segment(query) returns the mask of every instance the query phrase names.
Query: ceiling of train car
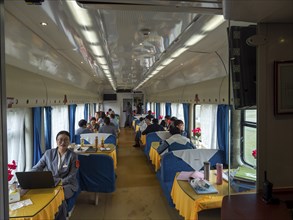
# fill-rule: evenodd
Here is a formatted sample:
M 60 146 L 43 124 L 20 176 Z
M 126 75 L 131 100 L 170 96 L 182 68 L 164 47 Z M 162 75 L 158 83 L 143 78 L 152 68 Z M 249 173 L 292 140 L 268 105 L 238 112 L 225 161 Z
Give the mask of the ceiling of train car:
M 77 2 L 73 0 L 38 0 L 42 3 L 38 5 L 31 5 L 22 0 L 5 1 L 6 17 L 6 53 L 9 64 L 84 88 L 115 89 L 145 89 L 151 86 L 156 89 L 165 87 L 162 83 L 158 83 L 156 79 L 181 79 L 167 84 L 166 89 L 220 77 L 226 74 L 225 65 L 221 60 L 222 48 L 227 48 L 227 40 L 226 31 L 227 25 L 224 21 L 222 14 L 222 0 L 188 0 L 184 1 L 168 0 L 158 0 L 142 1 L 125 0 L 121 1 L 115 0 L 102 1 L 94 0 L 83 0 Z M 205 69 L 209 69 L 210 64 L 211 72 L 207 75 Z M 217 69 L 217 65 L 221 65 L 221 70 Z M 42 22 L 46 23 L 46 26 L 41 26 Z M 214 37 L 209 37 L 212 32 Z
M 95 83 L 104 88 L 125 89 L 133 89 L 150 73 L 150 69 L 158 63 L 162 56 L 175 44 L 179 45 L 178 39 L 182 37 L 191 24 L 196 22 L 201 16 L 198 11 L 207 13 L 207 2 L 211 3 L 209 7 L 212 14 L 221 12 L 221 4 L 216 0 L 205 1 L 205 5 L 199 1 L 196 6 L 197 10 L 185 10 L 186 4 L 181 10 L 167 9 L 160 5 L 165 10 L 161 10 L 157 7 L 145 10 L 136 10 L 140 7 L 127 8 L 121 7 L 104 8 L 96 8 L 97 4 L 93 7 L 88 7 L 85 2 L 81 5 L 72 0 L 68 1 L 55 1 L 45 0 L 39 5 L 31 5 L 22 0 L 5 1 L 6 17 L 6 40 L 8 47 L 6 52 L 8 63 L 25 69 L 73 84 L 85 87 L 89 84 Z M 82 75 L 78 78 L 75 73 L 69 73 L 75 68 Z M 41 26 L 42 22 L 46 23 L 46 26 Z M 75 67 L 70 69 L 70 64 Z M 22 58 L 18 55 L 22 54 Z

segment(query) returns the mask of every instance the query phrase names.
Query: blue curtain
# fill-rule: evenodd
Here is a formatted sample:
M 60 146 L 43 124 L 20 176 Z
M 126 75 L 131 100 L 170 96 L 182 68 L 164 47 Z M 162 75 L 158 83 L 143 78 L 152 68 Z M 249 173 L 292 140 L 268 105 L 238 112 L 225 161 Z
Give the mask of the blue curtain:
M 45 130 L 45 146 L 46 150 L 51 149 L 52 145 L 51 140 L 52 133 L 51 120 L 52 116 L 51 115 L 52 108 L 50 107 L 45 107 L 45 115 L 46 119 Z
M 219 149 L 224 151 L 225 153 L 225 159 L 227 165 L 228 163 L 228 156 L 229 158 L 228 151 L 228 138 L 229 120 L 229 105 L 220 105 L 218 106 L 217 117 L 217 137 L 218 141 Z
M 78 105 L 74 104 L 71 104 L 73 105 L 69 105 L 69 128 L 71 143 L 74 143 L 75 141 L 75 137 L 74 139 L 75 133 L 75 118 L 76 106 Z
M 41 146 L 41 128 L 42 112 L 42 108 L 40 107 L 36 107 L 34 108 L 33 109 L 33 116 L 34 120 L 33 123 L 33 165 L 37 164 L 37 163 L 40 159 L 42 155 Z
M 189 108 L 190 104 L 188 103 L 183 103 L 184 120 L 185 122 L 185 130 L 187 133 L 187 137 L 190 137 L 189 124 Z
M 171 110 L 171 103 L 166 103 L 165 105 L 166 111 L 166 115 L 172 116 L 171 113 L 172 113 Z
M 160 113 L 160 103 L 156 103 L 156 118 L 159 119 Z
M 88 121 L 89 120 L 88 115 L 89 117 L 89 104 L 85 104 L 84 109 L 84 119 Z

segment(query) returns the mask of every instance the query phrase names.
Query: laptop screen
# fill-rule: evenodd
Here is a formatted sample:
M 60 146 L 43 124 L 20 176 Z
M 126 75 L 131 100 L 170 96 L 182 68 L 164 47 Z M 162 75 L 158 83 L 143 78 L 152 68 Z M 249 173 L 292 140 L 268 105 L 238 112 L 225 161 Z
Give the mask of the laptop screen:
M 59 182 L 59 181 L 55 183 L 53 176 L 51 171 L 32 171 L 28 172 L 17 172 L 15 173 L 17 177 L 19 184 L 22 189 L 29 189 L 48 188 L 54 188 Z

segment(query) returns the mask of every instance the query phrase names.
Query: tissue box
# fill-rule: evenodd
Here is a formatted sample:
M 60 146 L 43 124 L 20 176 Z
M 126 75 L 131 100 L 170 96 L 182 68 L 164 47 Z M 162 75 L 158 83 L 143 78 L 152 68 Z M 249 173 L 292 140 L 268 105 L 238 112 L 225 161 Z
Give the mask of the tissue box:
M 9 203 L 11 203 L 15 202 L 20 201 L 20 194 L 19 190 L 15 190 L 15 191 L 9 193 Z

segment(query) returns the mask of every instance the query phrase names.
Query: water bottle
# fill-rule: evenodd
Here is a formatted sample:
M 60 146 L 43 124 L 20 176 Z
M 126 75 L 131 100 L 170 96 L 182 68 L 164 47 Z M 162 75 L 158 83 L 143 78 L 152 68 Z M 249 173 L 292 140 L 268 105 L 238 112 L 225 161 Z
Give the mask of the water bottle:
M 95 139 L 95 148 L 98 148 L 98 136 L 96 136 Z
M 267 176 L 266 170 L 264 173 L 263 193 L 263 198 L 266 202 L 270 202 L 272 199 L 273 198 L 272 195 L 273 184 L 272 183 L 268 181 Z
M 216 165 L 217 174 L 217 178 L 216 183 L 217 185 L 221 185 L 222 183 L 223 177 L 222 179 L 223 165 L 224 164 L 218 163 Z
M 204 161 L 204 179 L 208 181 L 209 181 L 210 166 L 210 162 L 206 161 L 205 163 Z
M 104 147 L 104 138 L 102 136 L 101 143 L 101 147 Z

